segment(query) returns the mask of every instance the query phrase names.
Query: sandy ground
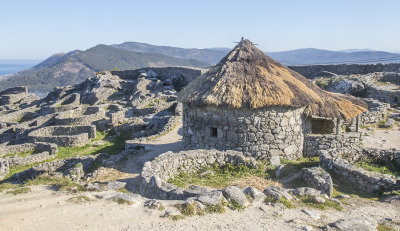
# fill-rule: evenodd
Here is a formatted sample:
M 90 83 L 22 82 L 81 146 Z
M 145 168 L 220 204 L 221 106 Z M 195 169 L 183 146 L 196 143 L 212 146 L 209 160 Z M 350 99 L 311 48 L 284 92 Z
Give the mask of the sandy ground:
M 183 220 L 174 221 L 168 218 L 161 218 L 162 211 L 146 209 L 143 205 L 145 199 L 133 205 L 122 205 L 103 199 L 95 199 L 94 193 L 86 192 L 79 194 L 74 194 L 54 191 L 46 186 L 32 186 L 32 191 L 26 194 L 14 195 L 0 193 L 0 231 L 7 230 L 19 230 L 23 231 L 38 230 L 119 230 L 123 231 L 138 230 L 265 230 L 300 230 L 307 225 L 321 225 L 333 222 L 341 218 L 361 217 L 368 218 L 378 221 L 389 218 L 395 220 L 400 220 L 400 204 L 383 203 L 365 199 L 349 198 L 342 212 L 334 210 L 320 211 L 313 209 L 309 209 L 320 214 L 321 218 L 315 220 L 300 210 L 304 208 L 289 209 L 267 205 L 253 205 L 241 212 L 228 210 L 225 214 L 215 214 L 203 216 L 188 217 Z M 181 136 L 178 127 L 158 140 L 147 143 L 150 150 L 145 154 L 131 157 L 126 163 L 111 169 L 104 169 L 105 175 L 116 174 L 117 178 L 126 180 L 129 189 L 133 192 L 137 191 L 138 177 L 143 163 L 168 150 L 177 151 L 181 150 Z M 374 136 L 378 140 L 380 136 L 387 137 L 388 145 L 394 142 L 398 145 L 400 131 L 392 131 L 395 133 L 387 133 L 377 130 Z M 86 195 L 93 200 L 83 204 L 69 203 L 68 199 L 78 195 Z
M 91 203 L 77 204 L 66 201 L 74 195 L 63 192 L 55 192 L 43 186 L 34 186 L 31 193 L 19 195 L 0 195 L 0 230 L 55 230 L 59 231 L 68 230 L 119 230 L 123 231 L 136 230 L 263 230 L 299 230 L 306 225 L 320 225 L 336 221 L 340 218 L 360 217 L 373 219 L 379 221 L 387 218 L 400 220 L 400 211 L 399 204 L 382 203 L 364 199 L 362 200 L 354 198 L 349 200 L 345 210 L 341 212 L 335 210 L 321 211 L 309 209 L 322 215 L 319 220 L 315 220 L 301 211 L 301 208 L 289 209 L 264 205 L 264 211 L 260 210 L 260 205 L 252 206 L 240 212 L 229 210 L 223 214 L 189 217 L 183 220 L 174 221 L 168 218 L 161 218 L 162 211 L 145 209 L 141 203 L 130 205 L 120 205 L 114 202 L 101 199 L 95 199 Z
M 395 148 L 399 150 L 400 150 L 400 129 L 399 125 L 395 125 L 395 127 L 391 129 L 377 129 L 370 134 L 369 136 L 365 136 L 364 139 L 364 147 L 373 148 L 386 149 Z

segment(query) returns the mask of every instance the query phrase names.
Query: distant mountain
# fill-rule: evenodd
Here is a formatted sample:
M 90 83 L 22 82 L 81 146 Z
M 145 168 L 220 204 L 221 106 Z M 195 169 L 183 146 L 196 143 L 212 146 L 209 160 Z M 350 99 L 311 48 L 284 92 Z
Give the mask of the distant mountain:
M 379 63 L 377 62 L 387 63 L 400 62 L 400 54 L 379 51 L 375 51 L 370 49 L 351 49 L 340 51 L 333 51 L 309 48 L 295 50 L 278 52 L 266 52 L 270 57 L 286 65 L 301 65 L 324 64 L 362 63 Z M 138 52 L 151 53 L 159 53 L 178 58 L 188 59 L 188 58 L 200 60 L 208 63 L 215 64 L 219 62 L 229 51 L 229 48 L 219 48 L 199 49 L 183 48 L 164 46 L 159 46 L 142 43 L 132 42 L 124 42 L 126 43 L 111 45 L 114 47 L 121 49 Z
M 137 52 L 150 53 L 157 53 L 162 54 L 173 57 L 184 59 L 194 59 L 203 61 L 207 63 L 214 64 L 218 63 L 231 49 L 229 48 L 212 48 L 202 49 L 188 48 L 184 48 L 165 46 L 160 46 L 152 45 L 144 43 L 132 42 L 127 42 L 120 44 L 110 45 L 116 48 Z
M 66 53 L 55 54 L 39 64 L 27 70 L 19 72 L 10 76 L 4 77 L 0 81 L 0 91 L 12 86 L 25 85 L 29 86 L 32 92 L 47 92 L 51 90 L 56 86 L 63 86 L 76 84 L 93 75 L 98 71 L 110 70 L 116 67 L 120 70 L 133 69 L 149 66 L 157 67 L 170 66 L 178 66 L 207 67 L 218 62 L 229 52 L 229 48 L 219 48 L 200 49 L 159 46 L 142 43 L 132 42 L 126 42 L 121 44 L 107 45 L 98 45 L 84 51 L 77 50 Z M 400 54 L 378 51 L 372 51 L 368 49 L 357 50 L 353 49 L 342 51 L 330 51 L 311 48 L 279 52 L 265 52 L 272 58 L 286 65 L 340 64 L 347 63 L 391 63 L 400 62 Z
M 105 45 L 98 45 L 84 51 L 76 50 L 65 54 L 63 53 L 53 55 L 39 64 L 31 68 L 14 74 L 0 81 L 0 91 L 10 87 L 24 85 L 29 86 L 30 91 L 35 92 L 47 92 L 58 86 L 73 85 L 79 83 L 95 74 L 95 72 L 114 69 L 115 66 L 120 70 L 135 69 L 149 66 L 154 67 L 176 66 L 207 67 L 211 64 L 201 61 L 190 59 L 181 59 L 160 54 L 150 53 L 141 53 L 124 50 Z
M 371 51 L 377 51 L 375 50 L 374 50 L 366 48 L 367 49 L 351 49 L 339 50 L 339 52 L 343 52 L 348 53 L 356 52 Z
M 278 52 L 266 52 L 270 57 L 286 65 L 302 65 L 325 64 L 335 64 L 358 63 L 396 63 L 400 62 L 400 55 L 393 53 L 378 51 L 370 51 L 352 52 L 348 53 L 344 52 L 323 50 L 312 48 L 308 48 L 304 49 L 300 49 L 288 51 Z

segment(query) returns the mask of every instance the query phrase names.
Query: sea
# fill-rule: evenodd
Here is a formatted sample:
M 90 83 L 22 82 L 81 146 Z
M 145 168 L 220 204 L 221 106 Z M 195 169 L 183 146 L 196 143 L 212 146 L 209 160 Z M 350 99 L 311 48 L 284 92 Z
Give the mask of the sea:
M 0 76 L 8 75 L 14 73 L 30 68 L 40 63 L 42 61 L 40 60 L 0 60 Z

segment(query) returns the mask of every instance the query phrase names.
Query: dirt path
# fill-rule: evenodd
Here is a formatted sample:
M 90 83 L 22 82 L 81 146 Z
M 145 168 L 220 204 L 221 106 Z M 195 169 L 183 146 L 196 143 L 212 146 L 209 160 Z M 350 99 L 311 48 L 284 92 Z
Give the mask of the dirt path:
M 333 222 L 341 218 L 363 217 L 378 221 L 388 218 L 396 220 L 400 220 L 400 209 L 398 204 L 383 203 L 362 199 L 355 198 L 349 199 L 348 204 L 342 212 L 334 210 L 320 211 L 313 209 L 306 209 L 316 212 L 321 215 L 320 219 L 315 220 L 301 211 L 303 208 L 288 209 L 266 205 L 256 205 L 239 212 L 229 210 L 223 214 L 217 214 L 189 217 L 183 220 L 174 221 L 168 218 L 161 218 L 162 211 L 145 209 L 141 202 L 133 205 L 121 205 L 114 202 L 95 198 L 89 193 L 83 193 L 79 195 L 87 195 L 93 199 L 90 203 L 78 204 L 66 201 L 76 195 L 68 194 L 64 192 L 55 192 L 44 186 L 34 186 L 31 193 L 18 195 L 0 194 L 0 231 L 17 230 L 25 231 L 42 230 L 55 230 L 59 231 L 68 230 L 119 230 L 123 231 L 140 230 L 172 230 L 176 231 L 193 230 L 299 230 L 308 225 L 320 225 Z
M 144 163 L 151 160 L 159 155 L 168 151 L 176 152 L 182 150 L 182 136 L 180 133 L 182 126 L 181 124 L 178 124 L 172 131 L 159 138 L 142 144 L 145 145 L 147 151 L 143 154 L 136 156 L 132 156 L 123 164 L 119 166 L 115 166 L 114 169 L 124 174 L 119 174 L 123 177 L 118 180 L 123 180 L 128 183 L 126 187 L 133 192 L 138 192 L 138 186 L 140 178 L 140 174 Z
M 395 127 L 390 129 L 377 129 L 370 134 L 369 136 L 365 136 L 364 139 L 364 147 L 371 148 L 387 149 L 394 148 L 400 150 L 400 129 L 399 125 L 395 125 Z

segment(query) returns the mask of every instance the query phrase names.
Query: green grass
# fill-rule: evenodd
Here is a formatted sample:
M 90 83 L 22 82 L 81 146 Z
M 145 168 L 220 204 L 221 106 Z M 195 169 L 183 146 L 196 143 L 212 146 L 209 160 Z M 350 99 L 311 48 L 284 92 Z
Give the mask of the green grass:
M 184 216 L 191 216 L 195 215 L 196 209 L 194 203 L 195 202 L 191 203 L 178 204 L 174 206 L 177 207 Z
M 19 188 L 23 185 L 17 184 L 7 183 L 7 182 L 5 183 L 1 183 L 0 186 L 0 192 L 2 192 L 6 190 L 15 189 Z
M 382 174 L 387 174 L 399 177 L 400 175 L 400 170 L 399 166 L 395 166 L 394 164 L 388 163 L 384 165 L 372 159 L 368 159 L 364 161 L 357 163 L 357 166 L 362 168 L 368 171 L 370 171 Z
M 157 98 L 153 100 L 144 106 L 142 107 L 145 108 L 149 108 L 157 105 L 161 103 L 165 103 L 168 102 L 164 99 L 160 98 Z
M 225 212 L 226 211 L 225 206 L 227 206 L 227 204 L 223 201 L 221 201 L 221 202 L 215 205 L 206 205 L 205 212 L 210 214 L 214 213 L 218 213 L 221 214 Z
M 67 200 L 69 202 L 75 203 L 78 204 L 90 202 L 92 200 L 88 197 L 83 195 L 80 196 L 72 197 Z
M 33 150 L 29 151 L 16 153 L 5 154 L 7 155 L 2 156 L 2 158 L 7 158 L 7 157 L 11 158 L 16 156 L 21 157 L 25 157 L 31 155 L 35 153 L 35 150 Z
M 5 192 L 8 194 L 11 194 L 16 195 L 30 192 L 32 190 L 28 187 L 19 187 L 21 188 L 14 189 L 10 191 Z
M 369 193 L 364 190 L 361 190 L 354 186 L 354 184 L 350 182 L 345 178 L 331 171 L 329 171 L 330 174 L 332 178 L 334 184 L 334 188 L 333 197 L 336 197 L 341 194 L 346 194 L 354 197 L 358 197 L 373 200 L 375 201 L 379 199 L 379 194 L 373 194 Z
M 124 187 L 119 189 L 116 191 L 123 193 L 130 193 L 130 191 L 128 190 Z
M 188 174 L 182 172 L 178 175 L 170 178 L 168 182 L 179 187 L 184 188 L 190 185 L 195 185 L 206 186 L 216 188 L 222 188 L 228 186 L 232 181 L 243 178 L 251 176 L 256 176 L 265 178 L 270 176 L 265 172 L 265 168 L 263 164 L 259 164 L 258 168 L 249 168 L 245 165 L 241 164 L 241 165 L 234 166 L 230 164 L 226 165 L 221 167 L 215 166 L 211 167 L 207 167 L 200 172 L 204 172 L 210 170 L 214 171 L 214 176 L 209 175 L 204 177 L 200 177 L 198 173 Z
M 130 205 L 134 204 L 134 202 L 121 198 L 118 198 L 114 199 L 115 202 L 122 205 Z
M 293 203 L 295 202 L 290 201 L 287 199 L 283 197 L 282 197 L 279 199 L 278 200 L 271 196 L 266 195 L 265 202 L 277 203 L 281 203 L 282 204 L 287 208 L 291 209 L 296 207 L 297 206 Z
M 377 230 L 378 231 L 395 231 L 398 230 L 389 224 L 385 222 L 383 223 L 378 223 Z
M 171 216 L 171 219 L 175 221 L 178 220 L 185 219 L 185 216 L 183 215 L 175 215 Z
M 341 205 L 337 203 L 332 201 L 326 200 L 325 203 L 316 203 L 312 197 L 299 197 L 300 200 L 298 202 L 299 205 L 305 206 L 318 209 L 321 210 L 326 210 L 330 208 L 332 208 L 338 211 L 342 211 L 343 209 Z
M 36 179 L 29 180 L 24 184 L 28 186 L 35 185 L 50 185 L 56 188 L 56 190 L 60 191 L 77 192 L 82 191 L 86 191 L 86 189 L 81 185 L 72 181 L 71 179 L 62 177 L 38 176 L 40 177 L 34 178 Z
M 319 166 L 319 157 L 313 157 L 307 158 L 301 157 L 300 159 L 294 160 L 281 159 L 281 164 L 283 164 L 284 168 L 279 178 L 282 179 L 295 174 L 296 173 L 300 172 L 302 168 L 306 168 Z M 275 177 L 275 167 L 269 169 L 270 174 Z

